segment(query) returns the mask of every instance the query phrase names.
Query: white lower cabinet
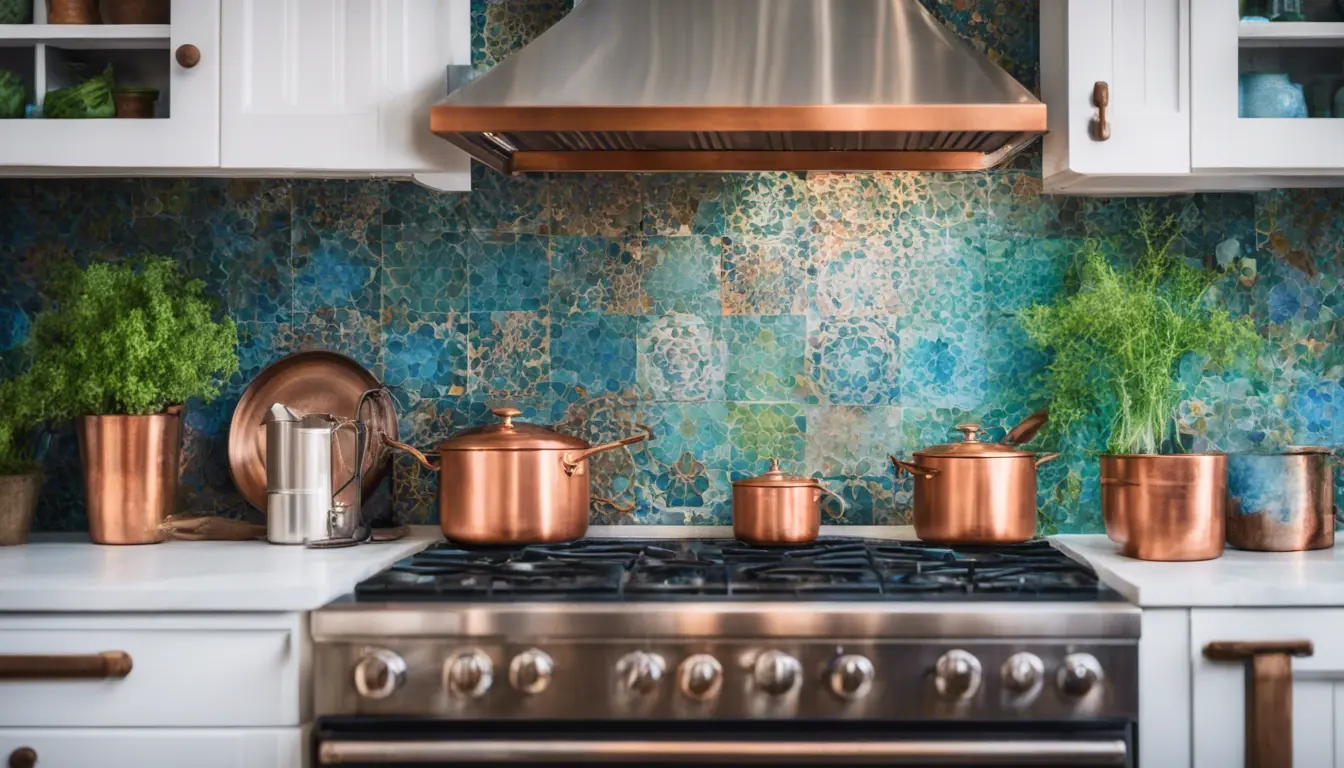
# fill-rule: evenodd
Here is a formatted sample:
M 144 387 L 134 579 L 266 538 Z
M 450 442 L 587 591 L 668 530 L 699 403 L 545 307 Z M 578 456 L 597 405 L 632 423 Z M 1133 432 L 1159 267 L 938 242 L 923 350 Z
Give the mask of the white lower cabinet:
M 238 768 L 297 768 L 307 763 L 305 729 L 292 727 L 260 729 L 195 729 L 189 728 L 155 729 L 130 728 L 40 729 L 0 728 L 0 760 L 6 765 L 19 765 L 14 756 L 20 750 L 30 750 L 36 757 L 35 768 Z
M 1210 661 L 1203 656 L 1203 648 L 1212 641 L 1275 641 L 1308 640 L 1314 644 L 1314 655 L 1292 661 L 1292 732 L 1294 768 L 1344 768 L 1344 641 L 1344 609 L 1195 609 L 1190 612 L 1189 648 L 1192 670 L 1193 765 L 1197 768 L 1235 768 L 1244 765 L 1245 736 L 1246 672 L 1243 663 Z

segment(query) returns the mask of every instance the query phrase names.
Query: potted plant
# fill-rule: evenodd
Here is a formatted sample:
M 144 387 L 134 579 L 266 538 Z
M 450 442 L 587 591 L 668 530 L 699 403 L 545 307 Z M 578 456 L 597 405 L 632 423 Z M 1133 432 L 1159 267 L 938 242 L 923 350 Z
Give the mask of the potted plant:
M 1208 304 L 1206 293 L 1221 273 L 1192 266 L 1172 250 L 1180 233 L 1175 219 L 1159 220 L 1149 208 L 1137 217 L 1137 257 L 1124 256 L 1129 249 L 1123 241 L 1088 240 L 1080 251 L 1066 290 L 1053 304 L 1025 308 L 1020 318 L 1029 337 L 1052 357 L 1044 379 L 1050 399 L 1048 430 L 1059 436 L 1086 424 L 1098 424 L 1107 437 L 1101 462 L 1102 509 L 1108 532 L 1126 555 L 1147 559 L 1193 560 L 1217 557 L 1223 549 L 1226 455 L 1172 453 L 1176 410 L 1179 401 L 1178 366 L 1187 355 L 1203 356 L 1215 364 L 1226 364 L 1241 355 L 1254 354 L 1261 343 L 1249 318 L 1235 319 Z
M 24 544 L 27 540 L 38 498 L 42 477 L 33 457 L 27 437 L 34 424 L 36 394 L 22 377 L 0 381 L 0 448 L 0 547 Z
M 173 511 L 177 495 L 184 403 L 195 397 L 207 402 L 219 393 L 221 382 L 238 370 L 236 327 L 229 318 L 216 319 L 216 307 L 203 294 L 203 282 L 184 276 L 171 259 L 147 257 L 136 263 L 96 263 L 84 270 L 68 266 L 60 271 L 51 292 L 54 307 L 35 317 L 27 349 L 31 363 L 24 377 L 41 395 L 40 417 L 50 420 L 76 419 L 91 537 L 96 543 L 115 544 L 153 543 L 160 540 L 159 524 Z

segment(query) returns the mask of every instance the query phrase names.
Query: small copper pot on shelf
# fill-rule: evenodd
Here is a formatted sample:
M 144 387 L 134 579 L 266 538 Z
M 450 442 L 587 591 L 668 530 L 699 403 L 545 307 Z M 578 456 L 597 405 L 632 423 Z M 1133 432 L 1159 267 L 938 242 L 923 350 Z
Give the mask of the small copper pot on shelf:
M 746 543 L 763 546 L 808 543 L 816 540 L 820 529 L 822 496 L 829 495 L 836 499 L 843 511 L 845 505 L 843 499 L 815 478 L 787 474 L 780 469 L 778 459 L 772 458 L 770 470 L 764 474 L 733 482 L 733 503 L 732 524 L 735 538 Z

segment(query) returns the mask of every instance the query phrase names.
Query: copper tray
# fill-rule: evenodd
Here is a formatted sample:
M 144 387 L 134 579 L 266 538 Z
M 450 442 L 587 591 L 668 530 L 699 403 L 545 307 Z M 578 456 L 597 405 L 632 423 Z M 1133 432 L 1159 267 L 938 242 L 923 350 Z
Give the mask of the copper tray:
M 234 411 L 230 424 L 228 452 L 230 474 L 236 486 L 249 503 L 264 512 L 266 507 L 265 429 L 261 421 L 271 405 L 278 402 L 302 412 L 317 412 L 352 417 L 361 393 L 382 385 L 374 375 L 353 359 L 331 351 L 309 351 L 289 355 L 268 366 L 248 385 Z M 363 498 L 367 499 L 386 475 L 390 465 L 387 453 L 381 449 L 380 432 L 396 440 L 398 428 L 395 410 L 389 398 L 375 398 L 365 405 L 365 413 L 370 429 L 372 449 L 364 455 Z M 348 430 L 342 430 L 339 445 L 345 456 L 354 457 L 353 434 Z

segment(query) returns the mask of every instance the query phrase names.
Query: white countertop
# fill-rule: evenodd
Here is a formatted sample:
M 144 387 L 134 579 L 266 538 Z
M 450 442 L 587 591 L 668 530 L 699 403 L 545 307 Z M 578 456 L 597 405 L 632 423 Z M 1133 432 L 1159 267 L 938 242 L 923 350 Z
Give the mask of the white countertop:
M 347 593 L 360 581 L 443 537 L 436 526 L 414 526 L 411 535 L 402 540 L 326 550 L 268 544 L 261 541 L 237 542 L 202 542 L 174 541 L 142 546 L 101 546 L 64 537 L 34 536 L 28 545 L 0 548 L 0 612 L 22 612 L 309 611 Z
M 1332 549 L 1286 553 L 1249 552 L 1228 548 L 1220 559 L 1183 563 L 1147 562 L 1121 556 L 1112 542 L 1104 535 L 1062 535 L 1050 538 L 1054 545 L 1071 556 L 1090 565 L 1106 583 L 1139 607 L 1275 607 L 1344 606 L 1344 541 Z

